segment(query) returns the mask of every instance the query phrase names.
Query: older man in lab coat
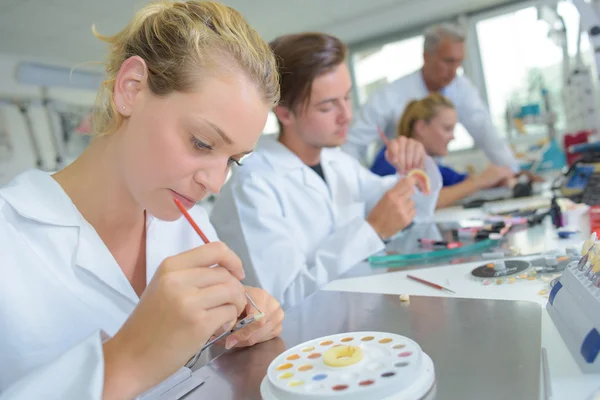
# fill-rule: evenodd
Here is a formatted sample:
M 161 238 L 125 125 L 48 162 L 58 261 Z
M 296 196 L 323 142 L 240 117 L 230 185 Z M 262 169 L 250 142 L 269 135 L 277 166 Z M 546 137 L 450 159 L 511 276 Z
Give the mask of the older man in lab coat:
M 415 217 L 425 219 L 433 214 L 441 185 L 441 176 L 433 160 L 427 157 L 421 144 L 411 139 L 397 137 L 389 142 L 387 159 L 400 170 L 407 171 L 416 168 L 425 168 L 431 181 L 431 192 L 428 196 L 414 190 L 415 178 L 403 179 L 397 175 L 382 177 L 376 176 L 338 148 L 345 140 L 352 115 L 350 98 L 351 80 L 345 61 L 346 48 L 340 40 L 331 36 L 319 33 L 290 35 L 276 39 L 271 45 L 278 59 L 281 82 L 281 103 L 274 109 L 282 130 L 279 136 L 269 135 L 262 138 L 255 153 L 247 159 L 221 192 L 210 218 L 221 239 L 229 245 L 243 261 L 247 284 L 251 282 L 270 292 L 286 308 L 298 303 L 305 297 L 350 269 L 354 265 L 384 248 L 384 240 L 408 225 Z
M 343 147 L 346 152 L 363 161 L 367 148 L 373 141 L 381 141 L 375 128 L 378 125 L 389 139 L 395 136 L 396 128 L 406 106 L 411 100 L 424 98 L 431 92 L 439 92 L 448 98 L 453 102 L 458 113 L 459 121 L 473 138 L 476 147 L 482 149 L 492 163 L 501 166 L 507 166 L 518 173 L 518 164 L 507 142 L 500 137 L 491 120 L 489 112 L 475 87 L 466 76 L 457 76 L 457 70 L 463 62 L 465 51 L 465 37 L 459 28 L 451 24 L 441 24 L 430 27 L 425 31 L 424 50 L 424 63 L 421 69 L 396 80 L 373 94 L 362 108 L 350 129 L 348 140 Z

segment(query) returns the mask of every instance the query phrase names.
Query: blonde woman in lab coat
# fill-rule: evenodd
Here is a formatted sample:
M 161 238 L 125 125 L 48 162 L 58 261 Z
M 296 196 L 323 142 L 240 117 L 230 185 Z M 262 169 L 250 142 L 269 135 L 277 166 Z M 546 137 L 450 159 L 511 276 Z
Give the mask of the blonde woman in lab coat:
M 380 137 L 370 128 L 374 125 L 379 125 L 389 139 L 396 136 L 396 126 L 408 104 L 414 99 L 421 99 L 432 93 L 439 93 L 449 98 L 456 107 L 459 122 L 464 126 L 473 139 L 475 146 L 481 149 L 493 164 L 510 167 L 515 173 L 519 171 L 519 165 L 507 141 L 501 137 L 494 126 L 487 106 L 471 81 L 464 75 L 456 73 L 462 64 L 465 56 L 465 35 L 461 28 L 448 22 L 427 28 L 424 33 L 423 66 L 418 70 L 399 78 L 374 92 L 360 110 L 350 129 L 348 140 L 343 147 L 345 151 L 361 160 L 365 158 L 367 148 L 370 143 L 381 141 Z
M 284 308 L 297 304 L 304 298 L 369 256 L 383 249 L 385 240 L 410 224 L 416 216 L 419 221 L 432 217 L 441 183 L 441 177 L 435 163 L 427 156 L 421 144 L 409 138 L 391 139 L 387 157 L 400 172 L 425 167 L 431 180 L 431 192 L 428 196 L 414 190 L 414 178 L 402 179 L 397 175 L 386 177 L 376 176 L 338 148 L 345 142 L 351 117 L 351 79 L 345 63 L 346 47 L 338 38 L 319 33 L 283 36 L 271 43 L 277 59 L 281 78 L 281 103 L 274 109 L 281 128 L 281 134 L 261 138 L 257 150 L 234 175 L 222 191 L 211 215 L 211 220 L 221 238 L 242 258 L 246 271 L 246 282 L 263 288 L 276 297 Z
M 454 138 L 453 132 L 457 121 L 457 114 L 453 103 L 445 97 L 437 93 L 433 93 L 422 99 L 413 101 L 409 103 L 397 126 L 397 136 L 403 136 L 417 140 L 422 143 L 427 153 L 433 157 L 442 157 L 448 155 L 448 145 Z M 437 208 L 448 207 L 460 200 L 481 190 L 501 186 L 508 185 L 514 174 L 510 168 L 490 164 L 484 172 L 478 175 L 469 176 L 468 174 L 460 173 L 447 166 L 438 165 L 442 178 L 443 186 L 438 199 Z M 381 176 L 395 173 L 395 168 L 385 158 L 385 146 L 377 155 L 370 170 Z
M 121 32 L 112 37 L 99 37 L 110 45 L 106 73 L 94 119 L 95 140 L 73 164 L 53 175 L 36 170 L 23 173 L 0 192 L 0 399 L 132 399 L 177 371 L 216 333 L 229 328 L 243 312 L 255 312 L 244 297 L 246 290 L 266 317 L 227 338 L 226 347 L 251 345 L 279 335 L 283 314 L 278 302 L 263 290 L 241 285 L 244 273 L 240 259 L 220 241 L 204 245 L 173 203 L 178 198 L 213 242 L 218 240 L 203 210 L 194 204 L 210 193 L 218 192 L 230 168 L 254 148 L 270 109 L 280 97 L 275 62 L 270 48 L 234 9 L 216 3 L 190 2 L 159 2 L 145 6 Z

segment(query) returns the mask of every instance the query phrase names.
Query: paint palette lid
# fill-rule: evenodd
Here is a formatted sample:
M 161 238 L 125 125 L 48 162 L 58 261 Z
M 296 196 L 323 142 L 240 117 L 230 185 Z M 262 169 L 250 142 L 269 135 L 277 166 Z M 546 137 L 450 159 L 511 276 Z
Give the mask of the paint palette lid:
M 289 349 L 280 355 L 271 363 L 261 386 L 261 394 L 265 400 L 281 400 L 314 399 L 324 400 L 344 398 L 353 400 L 378 399 L 418 400 L 424 398 L 432 389 L 435 379 L 433 363 L 416 342 L 401 335 L 379 332 L 354 332 L 328 336 L 312 340 Z

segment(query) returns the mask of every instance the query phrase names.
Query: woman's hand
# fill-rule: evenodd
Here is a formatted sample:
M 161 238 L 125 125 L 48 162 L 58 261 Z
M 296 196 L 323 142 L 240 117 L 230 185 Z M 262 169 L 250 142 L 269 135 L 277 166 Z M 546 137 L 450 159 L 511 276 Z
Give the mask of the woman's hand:
M 510 168 L 502 166 L 498 166 L 490 164 L 483 173 L 473 178 L 475 180 L 476 184 L 479 189 L 486 189 L 501 186 L 507 186 L 510 180 L 510 179 L 514 178 L 514 174 Z
M 104 344 L 105 372 L 104 399 L 133 398 L 167 378 L 184 365 L 208 340 L 214 332 L 236 320 L 246 307 L 245 289 L 240 281 L 244 276 L 240 259 L 223 242 L 213 242 L 169 258 L 160 265 L 132 314 L 114 337 Z M 217 267 L 209 268 L 217 263 Z
M 263 289 L 245 286 L 245 288 L 248 294 L 252 299 L 263 314 L 259 319 L 255 319 L 252 323 L 227 337 L 225 345 L 226 348 L 251 346 L 255 344 L 269 340 L 280 335 L 282 328 L 282 324 L 284 317 L 284 313 L 280 306 L 279 302 Z M 258 313 L 252 304 L 248 302 L 245 309 L 247 316 L 256 316 Z

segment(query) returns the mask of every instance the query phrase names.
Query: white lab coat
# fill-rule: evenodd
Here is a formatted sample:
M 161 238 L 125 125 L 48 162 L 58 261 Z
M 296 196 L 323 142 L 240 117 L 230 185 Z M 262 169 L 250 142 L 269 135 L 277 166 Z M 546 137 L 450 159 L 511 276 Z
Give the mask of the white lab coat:
M 357 160 L 338 149 L 322 149 L 321 164 L 327 183 L 272 135 L 261 137 L 257 149 L 236 172 L 222 190 L 211 214 L 211 220 L 220 238 L 232 248 L 243 260 L 247 284 L 262 287 L 278 300 L 287 309 L 347 271 L 354 265 L 384 248 L 384 243 L 365 219 L 384 193 L 398 181 L 398 175 L 379 177 L 360 165 Z M 419 218 L 424 221 L 432 217 L 442 183 L 440 173 L 434 161 L 428 157 L 426 167 L 432 183 L 432 194 L 426 197 L 419 193 L 415 195 Z
M 122 271 L 92 226 L 87 223 L 58 183 L 47 173 L 35 170 L 23 173 L 0 191 L 0 394 L 19 379 L 25 377 L 16 387 L 22 391 L 29 385 L 37 385 L 38 392 L 64 399 L 71 398 L 102 399 L 103 362 L 100 335 L 101 331 L 111 337 L 117 332 L 136 306 L 139 299 Z M 147 220 L 147 281 L 151 279 L 160 263 L 167 257 L 186 251 L 203 244 L 184 218 L 171 222 L 162 221 L 149 216 Z M 198 206 L 189 211 L 211 240 L 218 240 L 203 208 Z M 45 372 L 33 372 L 37 368 L 54 361 Z M 78 395 L 86 386 L 88 391 L 85 396 Z M 55 378 L 49 380 L 47 373 Z
M 51 362 L 36 369 L 0 393 L 0 400 L 20 400 L 43 399 L 47 400 L 96 399 L 102 399 L 104 368 L 102 345 L 100 335 L 95 333 L 73 347 Z
M 364 159 L 368 145 L 374 141 L 381 141 L 378 134 L 377 125 L 383 130 L 388 138 L 396 137 L 396 129 L 403 112 L 410 101 L 425 98 L 429 93 L 422 76 L 421 69 L 398 79 L 375 92 L 361 108 L 350 129 L 348 140 L 342 149 L 360 160 Z M 517 172 L 519 168 L 516 160 L 507 142 L 499 136 L 493 124 L 488 110 L 475 87 L 466 76 L 457 76 L 449 85 L 441 90 L 441 94 L 445 95 L 453 102 L 458 114 L 459 121 L 466 129 L 473 138 L 476 147 L 481 148 L 493 164 L 508 166 Z

